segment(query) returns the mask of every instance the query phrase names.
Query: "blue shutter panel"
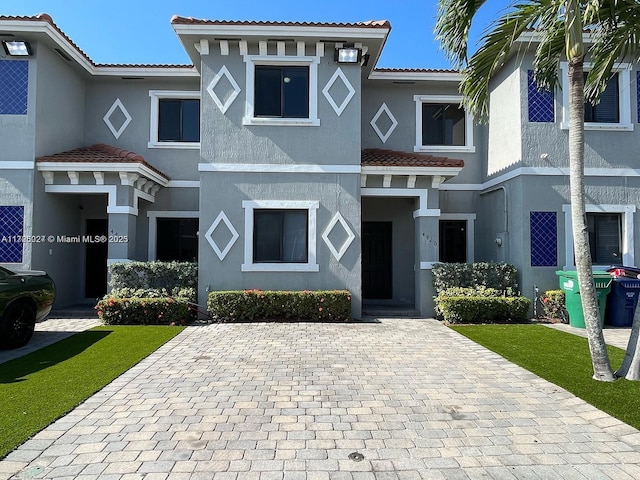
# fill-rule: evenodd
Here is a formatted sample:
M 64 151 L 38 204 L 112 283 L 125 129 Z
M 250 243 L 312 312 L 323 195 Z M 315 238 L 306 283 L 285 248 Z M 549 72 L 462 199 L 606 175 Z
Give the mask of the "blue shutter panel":
M 528 70 L 528 118 L 529 122 L 553 123 L 555 121 L 554 110 L 554 96 L 553 92 L 549 92 L 544 90 L 540 90 L 535 82 L 533 72 L 532 70 Z
M 0 60 L 0 114 L 9 115 L 27 115 L 28 93 L 28 74 L 29 62 L 25 60 Z
M 531 266 L 557 266 L 557 223 L 556 212 L 530 212 L 530 233 L 531 255 Z
M 23 257 L 23 245 L 22 241 L 15 241 L 15 237 L 23 237 L 24 211 L 24 206 L 0 206 L 0 263 L 22 263 Z

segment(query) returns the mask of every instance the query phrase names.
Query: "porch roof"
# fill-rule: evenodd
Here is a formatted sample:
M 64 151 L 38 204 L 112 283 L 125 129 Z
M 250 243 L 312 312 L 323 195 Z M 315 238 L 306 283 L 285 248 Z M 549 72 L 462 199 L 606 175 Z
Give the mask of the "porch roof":
M 362 167 L 408 167 L 412 168 L 421 167 L 428 167 L 439 168 L 448 167 L 456 169 L 461 169 L 464 165 L 464 161 L 460 159 L 452 159 L 445 157 L 439 157 L 423 154 L 381 149 L 363 149 L 361 155 L 361 163 Z

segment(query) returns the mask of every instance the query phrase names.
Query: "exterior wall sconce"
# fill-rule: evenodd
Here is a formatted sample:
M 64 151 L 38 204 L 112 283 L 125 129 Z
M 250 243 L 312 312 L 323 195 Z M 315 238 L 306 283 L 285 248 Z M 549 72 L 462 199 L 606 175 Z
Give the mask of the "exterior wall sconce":
M 358 48 L 352 47 L 342 47 L 340 48 L 336 48 L 334 55 L 334 60 L 338 63 L 355 64 L 360 62 L 362 58 L 362 50 Z
M 5 53 L 10 56 L 32 56 L 32 51 L 29 42 L 25 41 L 2 41 L 2 43 Z

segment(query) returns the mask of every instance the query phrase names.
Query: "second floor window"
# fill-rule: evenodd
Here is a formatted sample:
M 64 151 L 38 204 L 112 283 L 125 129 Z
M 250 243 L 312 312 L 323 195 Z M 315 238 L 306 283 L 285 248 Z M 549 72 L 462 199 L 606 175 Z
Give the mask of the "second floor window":
M 592 105 L 586 101 L 584 106 L 585 114 L 584 118 L 585 122 L 600 123 L 620 123 L 619 104 L 619 86 L 618 73 L 615 73 L 608 81 L 605 90 L 601 95 L 599 103 Z M 584 77 L 586 82 L 587 73 L 585 73 Z
M 166 99 L 159 99 L 158 118 L 158 142 L 200 142 L 200 99 Z
M 460 108 L 458 104 L 441 103 L 437 104 L 429 103 L 424 103 L 422 106 L 422 145 L 427 146 L 442 146 L 446 145 L 457 146 L 465 146 L 465 114 L 464 110 Z
M 255 85 L 254 116 L 259 117 L 286 118 L 309 118 L 309 66 L 287 66 L 255 65 Z

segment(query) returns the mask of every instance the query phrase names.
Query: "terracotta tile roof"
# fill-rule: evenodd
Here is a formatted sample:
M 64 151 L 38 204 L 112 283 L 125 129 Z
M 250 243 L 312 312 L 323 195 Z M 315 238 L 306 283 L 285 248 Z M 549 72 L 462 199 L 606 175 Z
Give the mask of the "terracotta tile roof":
M 171 24 L 196 25 L 240 26 L 263 26 L 286 27 L 334 27 L 339 28 L 343 27 L 366 28 L 391 28 L 391 24 L 388 20 L 372 21 L 349 23 L 308 22 L 274 21 L 235 21 L 198 19 L 190 17 L 185 17 L 174 15 L 171 20 Z
M 133 152 L 123 149 L 103 144 L 97 144 L 87 147 L 83 147 L 55 154 L 36 158 L 36 162 L 67 162 L 90 163 L 138 163 L 143 165 L 160 175 L 169 180 L 169 177 L 158 169 L 147 163 L 142 156 Z
M 379 149 L 363 149 L 361 155 L 361 165 L 364 167 L 442 167 L 461 168 L 465 165 L 463 160 L 435 156 L 416 153 Z
M 189 68 L 194 69 L 193 65 L 174 64 L 100 64 L 96 63 L 65 34 L 57 25 L 49 14 L 45 13 L 42 13 L 34 16 L 10 16 L 0 15 L 0 21 L 8 21 L 45 22 L 51 25 L 85 60 L 95 67 L 107 67 L 130 68 Z
M 402 73 L 453 73 L 457 74 L 461 71 L 452 69 L 440 69 L 408 68 L 376 68 L 373 72 L 379 72 Z

